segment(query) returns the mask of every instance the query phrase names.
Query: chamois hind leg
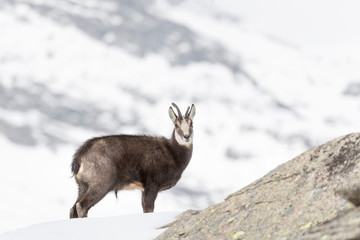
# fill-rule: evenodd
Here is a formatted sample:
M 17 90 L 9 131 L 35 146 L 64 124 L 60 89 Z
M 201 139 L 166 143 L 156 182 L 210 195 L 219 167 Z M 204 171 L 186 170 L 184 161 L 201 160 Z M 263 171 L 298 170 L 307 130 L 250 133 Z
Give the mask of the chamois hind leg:
M 83 198 L 88 188 L 88 185 L 86 183 L 78 182 L 77 182 L 79 187 L 78 188 L 78 196 L 76 201 L 72 208 L 70 210 L 70 218 L 77 218 L 79 217 L 77 211 L 76 207 L 76 203 L 81 199 Z
M 142 193 L 142 202 L 143 212 L 145 213 L 149 213 L 154 211 L 154 204 L 157 197 L 158 191 L 158 187 L 157 187 L 154 185 L 150 185 L 146 187 Z
M 82 218 L 87 217 L 87 216 L 89 209 L 99 202 L 108 192 L 112 190 L 112 187 L 107 187 L 109 188 L 99 185 L 97 186 L 89 186 L 89 187 L 83 197 L 75 204 L 76 210 L 78 217 Z

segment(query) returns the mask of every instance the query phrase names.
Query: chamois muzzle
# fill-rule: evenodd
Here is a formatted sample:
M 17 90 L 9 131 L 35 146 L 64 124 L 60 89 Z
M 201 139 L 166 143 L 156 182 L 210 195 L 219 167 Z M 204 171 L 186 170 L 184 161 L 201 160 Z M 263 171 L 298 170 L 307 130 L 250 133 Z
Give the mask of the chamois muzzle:
M 184 138 L 187 140 L 185 141 L 189 141 L 190 135 L 191 134 L 188 134 L 184 135 Z

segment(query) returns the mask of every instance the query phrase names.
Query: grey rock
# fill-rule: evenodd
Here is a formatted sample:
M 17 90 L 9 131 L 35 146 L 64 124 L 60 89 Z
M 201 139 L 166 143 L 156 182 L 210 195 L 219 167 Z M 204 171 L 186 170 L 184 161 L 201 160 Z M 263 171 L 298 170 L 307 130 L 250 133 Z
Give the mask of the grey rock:
M 304 236 L 299 239 L 303 240 L 317 240 L 321 239 L 332 240 L 360 240 L 360 208 L 355 209 L 351 209 L 347 211 L 340 213 L 337 217 L 310 229 Z
M 227 197 L 225 201 L 211 206 L 204 210 L 192 214 L 188 211 L 180 215 L 174 223 L 170 224 L 168 229 L 156 239 L 289 239 L 360 239 L 360 211 L 352 199 L 358 199 L 358 190 L 360 175 L 360 134 L 350 134 L 331 141 L 323 145 L 311 149 L 288 162 L 281 165 L 253 183 Z

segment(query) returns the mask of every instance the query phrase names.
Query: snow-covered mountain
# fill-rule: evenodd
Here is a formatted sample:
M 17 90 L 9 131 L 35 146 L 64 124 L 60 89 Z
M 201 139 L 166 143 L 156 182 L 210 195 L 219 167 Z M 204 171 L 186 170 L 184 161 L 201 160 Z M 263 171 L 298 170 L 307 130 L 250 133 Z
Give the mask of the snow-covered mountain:
M 167 211 L 206 207 L 210 203 L 221 201 L 226 195 L 251 182 L 276 166 L 309 148 L 337 136 L 358 131 L 360 111 L 360 34 L 356 26 L 360 19 L 356 10 L 359 6 L 358 2 L 320 1 L 315 4 L 310 1 L 296 1 L 291 4 L 284 0 L 278 0 L 269 5 L 266 0 L 248 1 L 159 0 L 155 1 L 99 0 L 1 0 L 0 8 L 0 231 L 36 222 L 68 218 L 69 210 L 76 198 L 76 186 L 69 167 L 73 153 L 82 142 L 94 136 L 119 133 L 144 134 L 171 136 L 172 126 L 166 110 L 175 101 L 184 111 L 192 102 L 196 105 L 194 154 L 191 162 L 177 186 L 160 194 L 156 202 L 156 211 Z M 141 211 L 139 191 L 120 192 L 118 201 L 111 194 L 91 210 L 89 216 L 107 216 Z

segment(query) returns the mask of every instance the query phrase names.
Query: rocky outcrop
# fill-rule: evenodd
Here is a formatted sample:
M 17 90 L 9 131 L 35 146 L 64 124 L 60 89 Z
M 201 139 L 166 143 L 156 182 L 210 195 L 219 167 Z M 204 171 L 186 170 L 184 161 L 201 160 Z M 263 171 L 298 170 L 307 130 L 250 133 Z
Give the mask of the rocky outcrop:
M 281 165 L 260 179 L 227 197 L 224 202 L 213 205 L 202 211 L 189 210 L 180 215 L 175 222 L 168 225 L 168 229 L 156 239 L 277 239 L 360 239 L 360 134 L 349 134 L 312 149 L 290 161 Z

